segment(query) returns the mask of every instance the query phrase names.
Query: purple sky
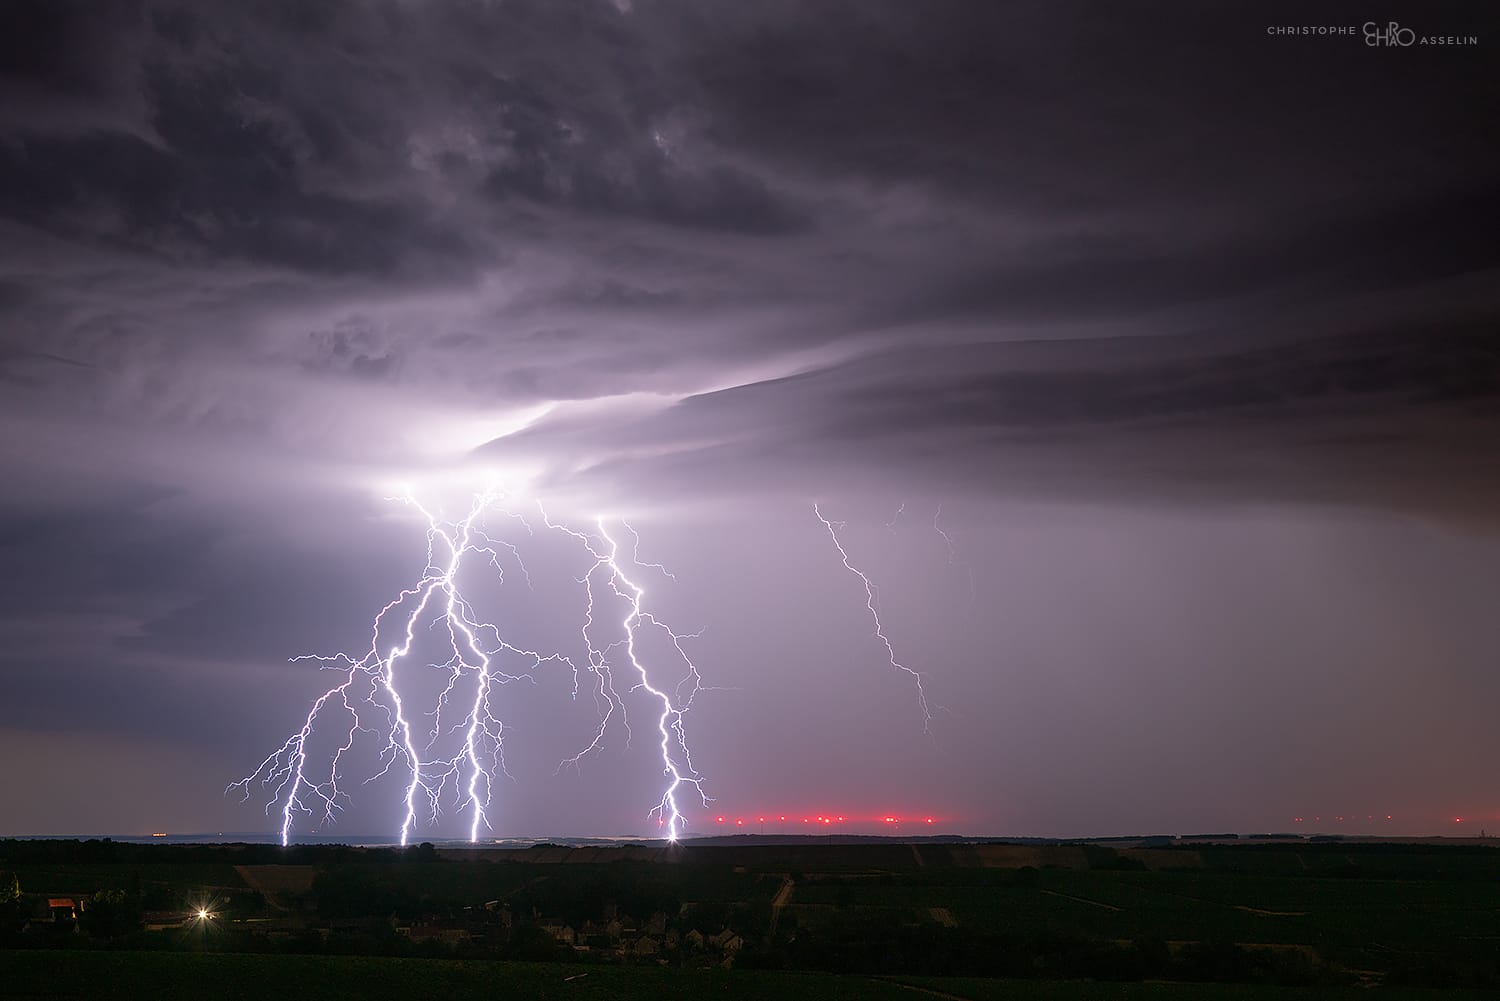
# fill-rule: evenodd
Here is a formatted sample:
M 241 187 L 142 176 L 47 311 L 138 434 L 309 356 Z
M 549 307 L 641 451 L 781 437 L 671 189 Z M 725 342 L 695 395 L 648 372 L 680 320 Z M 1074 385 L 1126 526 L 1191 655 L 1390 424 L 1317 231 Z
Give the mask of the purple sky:
M 648 607 L 682 631 L 708 686 L 685 719 L 714 806 L 688 811 L 699 831 L 717 814 L 934 815 L 941 831 L 1053 835 L 1295 829 L 1437 832 L 1500 824 L 1493 708 L 1500 703 L 1500 450 L 1500 146 L 1492 145 L 1500 22 L 1469 3 L 1381 10 L 1422 37 L 1478 35 L 1478 44 L 1372 48 L 1359 33 L 1369 5 L 1174 4 L 568 0 L 238 3 L 9 2 L 0 21 L 0 748 L 0 833 L 275 830 L 261 802 L 221 794 L 291 733 L 329 678 L 291 656 L 359 648 L 375 611 L 422 571 L 424 522 L 386 497 L 402 483 L 452 515 L 490 478 L 513 490 L 512 506 L 588 529 L 596 515 L 629 518 L 640 538 Z M 546 665 L 500 697 L 512 780 L 498 786 L 489 819 L 500 835 L 655 834 L 645 814 L 662 790 L 644 702 L 577 771 L 553 772 L 597 718 L 566 672 Z M 471 580 L 505 635 L 577 657 L 586 553 L 497 516 L 491 528 L 521 548 L 534 582 Z M 887 635 L 940 710 L 926 735 L 913 687 L 873 636 L 864 593 L 813 513 L 816 499 L 877 587 Z M 328 836 L 391 832 L 398 809 L 368 760 L 350 771 L 348 810 Z M 1272 35 L 1281 25 L 1354 26 L 1355 35 Z M 417 836 L 462 833 L 457 817 L 418 827 Z

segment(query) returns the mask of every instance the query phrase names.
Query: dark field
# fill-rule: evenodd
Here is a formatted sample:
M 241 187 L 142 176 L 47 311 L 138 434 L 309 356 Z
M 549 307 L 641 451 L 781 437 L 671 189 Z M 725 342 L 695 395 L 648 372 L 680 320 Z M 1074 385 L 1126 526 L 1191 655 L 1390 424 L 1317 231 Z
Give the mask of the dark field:
M 1393 997 L 1500 988 L 1500 850 L 1483 845 L 1247 841 L 1236 844 L 1115 845 L 899 844 L 770 844 L 454 850 L 168 846 L 62 842 L 0 842 L 0 869 L 14 875 L 22 896 L 7 903 L 0 977 L 3 996 L 202 997 L 438 995 L 466 997 L 503 989 L 524 997 L 919 997 L 923 989 L 958 998 Z M 47 897 L 90 897 L 71 923 L 48 916 Z M 191 917 L 200 905 L 216 912 L 210 921 Z
M 568 1001 L 691 1001 L 714 998 L 775 1001 L 911 1001 L 940 994 L 977 1001 L 1152 1001 L 1166 999 L 1218 1001 L 1260 1001 L 1264 999 L 1420 999 L 1493 997 L 1490 993 L 1416 990 L 1304 989 L 1222 984 L 1194 984 L 1003 981 L 950 978 L 891 978 L 733 970 L 679 970 L 656 967 L 513 963 L 492 961 L 331 956 L 200 955 L 167 953 L 30 951 L 3 953 L 0 998 L 87 998 L 198 1001 L 206 997 L 235 1001 L 265 998 L 315 997 L 327 1001 L 360 1001 L 383 997 L 460 999 L 497 996 Z

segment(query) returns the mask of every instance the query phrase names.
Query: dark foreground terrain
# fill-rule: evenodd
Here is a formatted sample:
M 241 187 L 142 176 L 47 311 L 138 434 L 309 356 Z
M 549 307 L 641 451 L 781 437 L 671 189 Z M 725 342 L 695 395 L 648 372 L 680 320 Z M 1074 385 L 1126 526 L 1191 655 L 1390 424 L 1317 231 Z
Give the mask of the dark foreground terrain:
M 1490 992 L 1386 988 L 1374 992 L 1359 988 L 1284 988 L 1236 984 L 1134 983 L 903 977 L 882 978 L 829 974 L 460 960 L 338 956 L 144 953 L 140 952 L 76 953 L 38 951 L 3 953 L 0 998 L 84 998 L 200 1001 L 204 996 L 233 1001 L 267 998 L 315 997 L 327 1001 L 366 1001 L 371 998 L 455 998 L 504 997 L 590 1001 L 691 1001 L 721 997 L 753 1001 L 909 1001 L 939 997 L 994 1001 L 1152 1001 L 1156 999 L 1222 1001 L 1404 999 L 1489 998 Z
M 0 841 L 0 997 L 107 997 L 478 996 L 501 990 L 536 998 L 887 998 L 1421 997 L 1500 989 L 1500 851 L 1486 845 L 1394 844 L 1304 840 L 1037 845 L 964 843 L 760 844 L 479 849 L 136 845 L 103 841 Z

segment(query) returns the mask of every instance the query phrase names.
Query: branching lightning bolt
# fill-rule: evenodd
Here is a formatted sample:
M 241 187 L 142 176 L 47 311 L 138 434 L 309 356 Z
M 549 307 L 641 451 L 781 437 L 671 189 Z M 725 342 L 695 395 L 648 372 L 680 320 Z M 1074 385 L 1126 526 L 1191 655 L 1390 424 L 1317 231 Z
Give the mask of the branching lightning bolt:
M 922 712 L 924 733 L 930 733 L 933 716 L 924 688 L 922 674 L 900 662 L 886 633 L 878 610 L 879 602 L 879 590 L 864 572 L 857 568 L 851 561 L 838 533 L 847 523 L 830 521 L 822 513 L 816 501 L 813 506 L 814 513 L 827 530 L 841 558 L 845 568 L 860 579 L 866 592 L 868 609 L 875 627 L 874 632 L 884 647 L 892 668 L 910 675 L 914 682 L 920 707 Z
M 947 548 L 949 566 L 956 561 L 956 550 L 952 538 L 939 524 L 942 512 L 942 504 L 937 504 L 932 523 L 934 531 L 941 536 Z
M 544 523 L 577 539 L 594 558 L 594 563 L 580 579 L 588 601 L 583 630 L 591 665 L 600 679 L 599 697 L 608 704 L 592 743 L 562 765 L 577 767 L 583 757 L 601 746 L 612 714 L 618 709 L 629 734 L 624 704 L 614 688 L 608 655 L 620 648 L 637 678 L 630 691 L 644 691 L 661 705 L 657 723 L 663 776 L 668 782 L 657 805 L 649 812 L 665 829 L 669 841 L 676 841 L 685 828 L 685 816 L 680 812 L 678 795 L 683 786 L 691 786 L 705 805 L 711 802 L 703 789 L 703 779 L 693 763 L 686 736 L 684 715 L 691 709 L 694 698 L 703 688 L 701 673 L 682 643 L 697 634 L 680 634 L 642 607 L 645 590 L 622 570 L 619 543 L 610 535 L 603 518 L 596 520 L 598 548 L 594 537 L 552 522 L 543 510 Z M 661 631 L 668 639 L 687 671 L 670 693 L 652 683 L 650 673 L 640 659 L 637 648 L 638 629 L 644 625 Z M 625 602 L 628 610 L 620 624 L 623 637 L 602 650 L 589 638 L 596 605 L 594 581 L 602 576 L 613 594 Z M 628 523 L 620 522 L 632 539 L 630 562 L 638 567 L 655 569 L 675 580 L 661 564 L 644 563 L 638 560 L 639 538 Z
M 934 530 L 943 540 L 947 549 L 947 561 L 949 566 L 954 566 L 958 560 L 956 547 L 952 538 L 947 531 L 942 528 L 939 522 L 942 514 L 942 504 L 938 503 L 934 515 L 932 525 Z M 967 578 L 967 607 L 972 607 L 975 599 L 975 584 L 973 568 L 968 560 L 964 560 L 963 565 Z
M 299 817 L 314 816 L 331 823 L 351 798 L 341 785 L 343 761 L 363 734 L 377 739 L 379 768 L 367 783 L 398 769 L 406 776 L 399 839 L 405 846 L 418 822 L 436 823 L 445 799 L 455 799 L 468 817 L 471 842 L 488 827 L 497 774 L 506 775 L 504 751 L 505 727 L 495 707 L 496 687 L 533 676 L 501 671 L 496 660 L 502 653 L 524 658 L 529 673 L 550 662 L 568 667 L 577 697 L 579 667 L 567 656 L 524 649 L 509 643 L 495 623 L 482 619 L 458 587 L 458 574 L 466 557 L 482 557 L 504 582 L 501 550 L 506 551 L 531 587 L 531 578 L 515 546 L 487 535 L 481 519 L 501 498 L 491 489 L 475 495 L 467 516 L 448 523 L 408 494 L 399 499 L 418 510 L 427 521 L 427 561 L 419 579 L 384 606 L 373 619 L 369 649 L 363 654 L 303 655 L 292 661 L 313 661 L 342 675 L 340 681 L 314 700 L 300 727 L 247 777 L 231 785 L 249 799 L 257 785 L 268 791 L 267 812 L 278 811 L 285 846 Z M 586 534 L 552 523 L 542 511 L 545 524 L 577 539 L 595 562 L 582 579 L 587 601 L 581 633 L 590 658 L 586 668 L 597 676 L 601 718 L 592 743 L 562 765 L 577 766 L 584 756 L 600 747 L 617 710 L 629 736 L 624 702 L 615 690 L 608 657 L 621 648 L 641 680 L 631 690 L 644 689 L 663 706 L 658 725 L 667 790 L 652 811 L 674 841 L 684 829 L 676 798 L 682 785 L 690 785 L 708 802 L 687 746 L 683 718 L 702 685 L 697 666 L 681 646 L 687 635 L 677 633 L 640 608 L 644 591 L 622 571 L 618 546 L 598 521 L 603 551 Z M 401 691 L 412 648 L 422 623 L 446 638 L 447 660 L 431 666 L 449 674 L 430 712 L 431 724 L 424 743 Z M 663 630 L 688 668 L 673 697 L 653 685 L 636 652 L 636 630 L 643 625 Z M 605 568 L 613 593 L 627 602 L 629 611 L 622 622 L 623 637 L 600 649 L 592 638 L 596 605 L 593 581 Z M 307 747 L 319 726 L 336 725 L 330 716 L 343 719 L 347 734 L 324 768 L 314 768 Z M 456 722 L 444 724 L 461 683 L 472 683 L 474 693 Z M 439 740 L 461 734 L 458 750 L 445 758 L 433 751 Z M 501 510 L 527 529 L 531 527 L 517 514 Z M 385 639 L 391 628 L 399 629 L 399 641 Z

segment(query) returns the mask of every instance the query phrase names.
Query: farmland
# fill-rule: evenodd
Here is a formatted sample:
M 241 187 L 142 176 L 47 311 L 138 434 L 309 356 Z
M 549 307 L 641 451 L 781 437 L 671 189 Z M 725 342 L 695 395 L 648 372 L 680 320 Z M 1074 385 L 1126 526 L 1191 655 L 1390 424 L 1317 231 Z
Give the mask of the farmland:
M 530 995 L 584 997 L 597 988 L 616 996 L 777 996 L 797 976 L 795 992 L 807 997 L 878 996 L 920 987 L 957 997 L 1175 997 L 1179 988 L 1215 983 L 1223 997 L 1253 997 L 1276 988 L 1405 996 L 1407 991 L 1500 988 L 1500 851 L 1486 845 L 1347 843 L 1083 845 L 755 843 L 664 846 L 398 849 L 127 846 L 0 842 L 0 867 L 14 874 L 22 892 L 5 929 L 10 990 L 33 996 L 67 996 L 72 976 L 48 966 L 61 956 L 112 971 L 101 975 L 126 997 L 133 977 L 166 984 L 203 961 L 271 966 L 250 979 L 267 990 L 282 975 L 318 979 L 308 955 L 354 963 L 340 982 L 359 983 L 369 963 L 399 963 L 376 977 L 452 977 L 455 997 L 500 971 Z M 40 903 L 63 894 L 80 898 L 76 927 L 59 925 Z M 110 921 L 90 920 L 89 895 L 113 909 Z M 196 909 L 210 901 L 218 914 L 195 922 Z M 1075 994 L 1079 980 L 1093 983 L 1093 993 Z M 317 992 L 340 997 L 334 983 Z
M 713 970 L 683 971 L 649 967 L 511 963 L 465 960 L 145 953 L 71 953 L 39 952 L 5 954 L 5 976 L 0 978 L 0 997 L 41 999 L 90 997 L 116 1001 L 196 1001 L 208 993 L 225 1001 L 245 1001 L 273 997 L 317 997 L 326 1001 L 355 1001 L 390 996 L 464 998 L 505 994 L 543 1001 L 660 1001 L 665 997 L 689 1001 L 732 998 L 741 1001 L 915 1001 L 940 995 L 972 1001 L 1353 1001 L 1370 1001 L 1371 991 L 1354 988 L 1327 990 L 1271 988 L 1228 984 L 1103 984 L 1083 981 L 1033 982 L 914 977 L 890 979 L 813 974 Z M 1376 995 L 1385 1001 L 1433 1001 L 1493 996 L 1485 993 L 1385 990 Z

